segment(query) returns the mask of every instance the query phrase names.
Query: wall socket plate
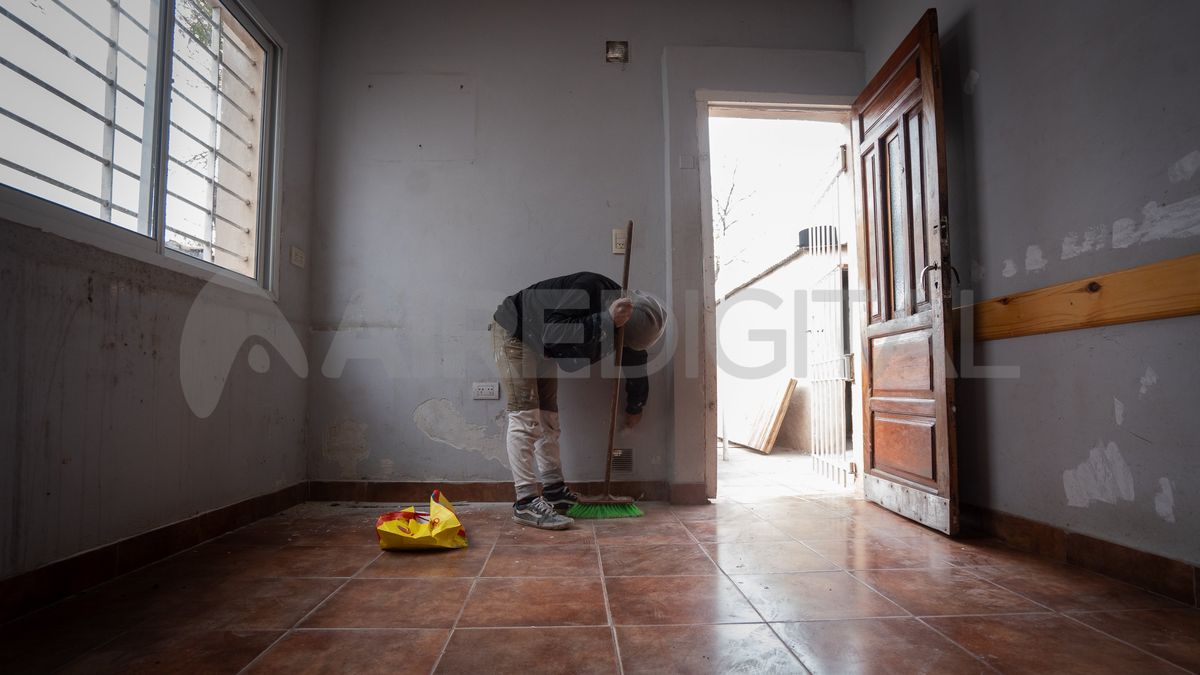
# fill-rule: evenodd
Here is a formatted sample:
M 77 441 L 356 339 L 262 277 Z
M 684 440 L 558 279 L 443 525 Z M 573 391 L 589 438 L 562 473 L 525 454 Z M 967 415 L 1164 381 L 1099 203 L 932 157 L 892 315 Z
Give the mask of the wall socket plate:
M 612 231 L 612 254 L 623 255 L 626 251 L 626 235 L 627 233 L 625 228 L 614 228 Z
M 499 400 L 499 386 L 497 382 L 474 382 L 472 385 L 472 396 L 473 400 Z
M 291 264 L 299 268 L 304 268 L 306 265 L 306 254 L 304 250 L 292 245 L 290 248 L 290 260 Z

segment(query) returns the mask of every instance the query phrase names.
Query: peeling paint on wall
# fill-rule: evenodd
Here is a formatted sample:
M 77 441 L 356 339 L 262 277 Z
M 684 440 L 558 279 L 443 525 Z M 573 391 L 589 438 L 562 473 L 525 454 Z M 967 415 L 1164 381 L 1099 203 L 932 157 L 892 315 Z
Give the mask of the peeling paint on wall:
M 1046 267 L 1047 262 L 1040 247 L 1035 245 L 1027 247 L 1025 262 L 1025 267 L 1027 272 L 1039 272 Z
M 1194 150 L 1179 160 L 1168 169 L 1168 177 L 1171 183 L 1176 183 L 1183 182 L 1191 179 L 1200 168 L 1200 150 Z
M 367 424 L 352 420 L 342 420 L 328 426 L 325 432 L 322 453 L 325 458 L 338 466 L 341 477 L 347 478 L 356 477 L 358 463 L 369 456 L 367 437 Z
M 485 427 L 469 423 L 449 400 L 440 398 L 425 401 L 414 410 L 413 419 L 418 428 L 429 438 L 462 450 L 478 452 L 484 457 L 498 462 L 505 467 L 509 466 L 505 441 L 503 435 L 489 435 Z
M 1061 259 L 1065 260 L 1076 257 L 1084 253 L 1096 251 L 1106 248 L 1109 242 L 1110 230 L 1109 226 L 1102 224 L 1088 229 L 1082 233 L 1074 232 L 1070 233 L 1062 240 Z
M 1124 419 L 1125 407 L 1122 401 L 1114 397 L 1113 399 L 1115 419 L 1117 426 L 1122 426 Z
M 963 91 L 966 95 L 971 96 L 975 93 L 980 79 L 980 73 L 972 68 L 964 79 L 963 86 Z
M 1142 243 L 1170 238 L 1181 238 L 1200 235 L 1200 194 L 1192 197 L 1162 206 L 1155 202 L 1149 202 L 1143 209 L 1143 221 L 1139 226 L 1131 219 L 1123 218 L 1114 223 L 1112 231 L 1112 244 L 1114 249 L 1129 247 L 1136 243 Z
M 1139 398 L 1143 398 L 1158 381 L 1157 373 L 1151 367 L 1147 367 L 1146 371 L 1140 380 Z
M 1116 443 L 1100 441 L 1089 453 L 1089 458 L 1074 468 L 1063 472 L 1063 483 L 1068 505 L 1085 508 L 1094 500 L 1114 504 L 1119 500 L 1134 501 L 1134 487 L 1132 474 Z
M 1159 478 L 1160 489 L 1154 498 L 1155 512 L 1167 522 L 1174 523 L 1175 519 L 1173 511 L 1173 487 L 1171 481 L 1165 477 Z
M 1017 272 L 1015 261 L 1011 259 L 1005 259 L 1001 275 L 1007 278 L 1014 276 Z

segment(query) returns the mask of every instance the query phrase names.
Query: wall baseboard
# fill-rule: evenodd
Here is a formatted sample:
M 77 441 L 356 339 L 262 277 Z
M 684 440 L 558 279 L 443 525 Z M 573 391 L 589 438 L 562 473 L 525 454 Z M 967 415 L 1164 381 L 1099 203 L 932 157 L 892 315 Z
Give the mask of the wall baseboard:
M 700 505 L 709 503 L 707 496 L 707 488 L 705 483 L 674 483 L 669 486 L 670 491 L 669 496 L 670 503 L 678 505 Z
M 969 531 L 995 537 L 1016 549 L 1041 555 L 1057 561 L 1085 568 L 1194 606 L 1200 605 L 1200 567 L 1043 523 L 1006 513 L 963 503 L 960 508 L 963 527 Z
M 0 581 L 0 623 L 27 612 L 135 570 L 270 515 L 304 502 L 308 499 L 308 483 L 304 481 L 288 487 L 207 512 L 66 558 Z
M 512 482 L 367 481 L 310 481 L 309 499 L 313 501 L 334 501 L 399 502 L 420 503 L 427 500 L 434 489 L 441 489 L 452 502 L 511 502 L 514 498 L 514 486 Z M 641 501 L 667 501 L 671 495 L 666 481 L 613 481 L 612 486 L 614 494 L 632 496 Z M 582 494 L 599 494 L 603 488 L 602 481 L 588 482 L 569 482 L 571 488 Z

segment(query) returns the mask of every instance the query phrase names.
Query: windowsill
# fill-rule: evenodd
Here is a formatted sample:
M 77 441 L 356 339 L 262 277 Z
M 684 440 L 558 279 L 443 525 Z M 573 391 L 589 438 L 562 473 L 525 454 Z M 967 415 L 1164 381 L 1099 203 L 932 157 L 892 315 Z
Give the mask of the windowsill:
M 153 239 L 7 186 L 0 185 L 0 218 L 73 241 L 89 245 L 146 264 L 205 281 L 215 281 L 226 288 L 259 298 L 266 297 L 277 303 L 279 297 L 276 291 L 263 288 L 259 282 L 170 250 L 160 253 L 157 242 Z

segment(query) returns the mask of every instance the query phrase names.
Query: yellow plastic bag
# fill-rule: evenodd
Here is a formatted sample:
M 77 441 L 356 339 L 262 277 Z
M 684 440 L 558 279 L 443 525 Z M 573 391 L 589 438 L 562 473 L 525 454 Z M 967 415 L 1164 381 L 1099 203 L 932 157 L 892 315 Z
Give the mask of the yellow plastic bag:
M 401 511 L 383 514 L 377 520 L 376 527 L 380 548 L 386 550 L 445 548 L 463 548 L 468 546 L 466 532 L 454 511 L 452 504 L 438 489 L 431 494 L 429 512 L 418 511 L 416 507 L 409 507 Z

